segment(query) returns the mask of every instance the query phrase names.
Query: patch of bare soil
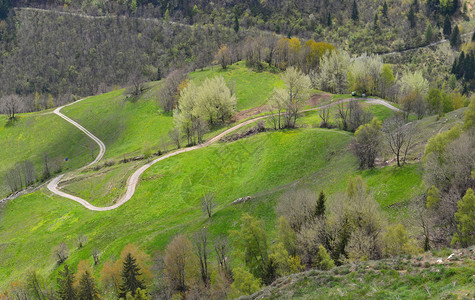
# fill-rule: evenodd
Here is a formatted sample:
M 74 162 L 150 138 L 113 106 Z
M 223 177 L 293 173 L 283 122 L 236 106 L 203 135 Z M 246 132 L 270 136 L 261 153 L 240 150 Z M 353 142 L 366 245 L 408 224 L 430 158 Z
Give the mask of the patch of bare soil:
M 231 121 L 233 122 L 237 122 L 253 116 L 257 115 L 266 111 L 268 107 L 267 105 L 264 105 L 257 107 L 242 111 L 239 112 L 235 115 L 233 117 Z
M 311 96 L 309 100 L 307 100 L 307 104 L 313 107 L 321 105 L 327 103 L 331 100 L 332 95 L 331 94 L 322 92 L 322 93 L 315 94 Z

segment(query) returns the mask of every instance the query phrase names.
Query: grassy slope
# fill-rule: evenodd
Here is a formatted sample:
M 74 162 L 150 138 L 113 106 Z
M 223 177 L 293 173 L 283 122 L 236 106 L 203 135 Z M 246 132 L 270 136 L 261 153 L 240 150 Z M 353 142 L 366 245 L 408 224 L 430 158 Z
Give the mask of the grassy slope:
M 230 66 L 225 71 L 219 67 L 215 67 L 195 72 L 190 75 L 190 79 L 198 83 L 202 82 L 207 78 L 218 76 L 223 76 L 229 86 L 233 88 L 238 99 L 237 109 L 238 111 L 245 110 L 266 104 L 266 100 L 271 94 L 275 87 L 282 86 L 282 82 L 277 74 L 273 74 L 266 71 L 258 73 L 254 72 L 245 66 L 245 62 L 240 62 Z
M 41 115 L 37 114 L 21 114 L 13 126 L 6 126 L 6 116 L 0 116 L 0 148 L 1 149 L 0 161 L 0 198 L 10 192 L 4 182 L 4 178 L 8 169 L 12 168 L 15 164 L 27 159 L 31 160 L 35 165 L 38 175 L 41 174 L 42 167 L 43 153 L 47 153 L 52 158 L 62 162 L 63 170 L 78 168 L 87 162 L 92 160 L 87 147 L 89 140 L 84 134 L 68 123 L 64 122 L 60 117 L 52 114 Z M 63 162 L 65 157 L 69 158 L 69 162 Z
M 97 247 L 103 251 L 103 259 L 117 254 L 124 245 L 130 242 L 136 242 L 149 252 L 157 248 L 163 248 L 169 241 L 170 237 L 178 232 L 189 231 L 197 228 L 205 221 L 199 207 L 203 193 L 214 190 L 220 206 L 213 223 L 212 232 L 226 232 L 233 224 L 228 217 L 237 219 L 249 204 L 233 207 L 225 206 L 237 198 L 275 187 L 298 179 L 303 175 L 326 168 L 329 157 L 326 141 L 330 141 L 335 149 L 344 149 L 350 138 L 335 132 L 311 129 L 271 133 L 224 145 L 216 145 L 174 157 L 157 164 L 145 173 L 136 195 L 129 202 L 117 209 L 109 212 L 99 213 L 88 211 L 75 203 L 58 197 L 50 197 L 46 191 L 37 192 L 11 201 L 4 209 L 0 230 L 1 251 L 0 272 L 0 286 L 4 285 L 7 279 L 11 280 L 19 276 L 29 267 L 41 267 L 46 275 L 55 268 L 50 255 L 53 247 L 63 240 L 72 248 L 76 238 L 82 233 L 89 237 L 89 244 L 80 251 L 73 251 L 69 262 L 74 265 L 81 259 L 88 258 L 92 247 Z M 348 156 L 342 151 L 331 160 L 338 165 L 339 158 Z M 269 219 L 273 219 L 273 209 L 261 210 Z M 36 208 L 32 213 L 26 214 L 32 207 Z M 223 158 L 216 160 L 220 154 Z

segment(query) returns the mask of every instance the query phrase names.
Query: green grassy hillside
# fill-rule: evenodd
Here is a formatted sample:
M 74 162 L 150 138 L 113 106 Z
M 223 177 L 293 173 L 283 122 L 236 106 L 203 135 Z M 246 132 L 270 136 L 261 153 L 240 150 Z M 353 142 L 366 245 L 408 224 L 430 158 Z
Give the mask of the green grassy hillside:
M 0 145 L 1 151 L 0 162 L 0 198 L 11 192 L 4 182 L 6 172 L 17 164 L 25 160 L 29 160 L 33 162 L 37 170 L 37 176 L 41 174 L 43 162 L 43 154 L 47 154 L 51 159 L 61 164 L 64 170 L 69 170 L 77 168 L 92 160 L 87 147 L 90 142 L 89 138 L 72 125 L 66 122 L 58 116 L 51 114 L 21 114 L 13 126 L 7 125 L 7 119 L 4 115 L 0 116 Z M 64 162 L 65 157 L 69 158 L 68 162 Z

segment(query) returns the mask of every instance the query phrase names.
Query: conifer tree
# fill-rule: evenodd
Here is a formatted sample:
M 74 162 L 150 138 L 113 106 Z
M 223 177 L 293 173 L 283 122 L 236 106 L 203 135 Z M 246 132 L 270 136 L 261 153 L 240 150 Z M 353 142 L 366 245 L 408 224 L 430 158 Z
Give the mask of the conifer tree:
M 76 298 L 76 292 L 73 287 L 74 277 L 74 275 L 69 268 L 70 267 L 66 264 L 64 265 L 64 269 L 63 271 L 59 271 L 59 276 L 61 276 L 57 279 L 58 287 L 58 295 L 61 300 L 75 300 Z
M 374 30 L 377 30 L 378 28 L 378 15 L 376 12 L 374 16 L 374 21 L 373 26 Z
M 429 21 L 427 24 L 427 25 L 424 36 L 425 36 L 425 42 L 429 44 L 430 43 L 432 42 L 433 38 L 433 30 L 431 25 Z
M 352 12 L 351 19 L 356 22 L 357 21 L 359 20 L 359 16 L 358 9 L 357 5 L 356 0 L 353 1 Z
M 450 39 L 450 43 L 451 47 L 456 47 L 460 46 L 461 42 L 460 32 L 458 26 L 456 25 L 453 31 Z
M 141 274 L 137 263 L 135 258 L 133 257 L 131 253 L 128 253 L 123 264 L 123 266 L 121 274 L 122 282 L 119 289 L 120 289 L 119 297 L 125 298 L 129 291 L 134 297 L 137 289 L 145 290 L 145 286 L 144 282 L 139 278 Z
M 82 276 L 79 283 L 77 299 L 82 300 L 93 300 L 100 299 L 99 296 L 98 290 L 95 283 L 94 279 L 89 273 L 89 271 L 85 271 L 85 272 Z
M 382 13 L 383 17 L 387 19 L 388 17 L 387 12 L 388 14 L 388 6 L 386 0 L 383 5 Z
M 332 25 L 331 13 L 329 12 L 327 16 L 327 26 L 329 27 L 333 26 Z M 475 34 L 474 37 L 475 39 Z
M 452 31 L 451 21 L 449 16 L 447 15 L 446 15 L 444 20 L 443 27 L 443 33 L 446 38 L 447 38 L 451 35 Z
M 316 207 L 315 214 L 317 217 L 322 216 L 324 216 L 325 212 L 325 207 L 326 197 L 323 191 L 321 191 L 318 198 Z
M 414 8 L 412 5 L 411 7 L 408 14 L 408 20 L 410 24 L 410 28 L 414 28 L 416 25 L 416 21 L 415 17 Z

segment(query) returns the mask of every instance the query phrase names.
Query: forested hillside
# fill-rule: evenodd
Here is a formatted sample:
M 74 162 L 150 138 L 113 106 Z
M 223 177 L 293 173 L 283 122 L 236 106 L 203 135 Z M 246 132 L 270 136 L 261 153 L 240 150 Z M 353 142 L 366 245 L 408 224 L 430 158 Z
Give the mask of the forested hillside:
M 196 0 L 0 0 L 0 257 L 0 300 L 99 300 L 191 299 L 278 298 L 475 298 L 474 256 L 475 232 L 475 28 L 473 1 L 453 0 L 222 0 L 212 1 Z

